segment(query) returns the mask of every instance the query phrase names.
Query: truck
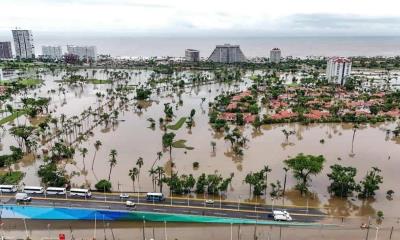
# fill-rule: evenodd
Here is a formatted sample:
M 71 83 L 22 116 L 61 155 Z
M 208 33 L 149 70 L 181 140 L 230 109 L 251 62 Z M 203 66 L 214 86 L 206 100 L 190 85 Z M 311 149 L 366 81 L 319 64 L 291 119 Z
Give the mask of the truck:
M 29 197 L 27 193 L 17 193 L 15 196 L 16 201 L 19 202 L 29 202 L 31 201 L 31 197 Z
M 274 210 L 273 213 L 273 217 L 275 221 L 292 221 L 292 219 L 289 213 L 285 210 Z

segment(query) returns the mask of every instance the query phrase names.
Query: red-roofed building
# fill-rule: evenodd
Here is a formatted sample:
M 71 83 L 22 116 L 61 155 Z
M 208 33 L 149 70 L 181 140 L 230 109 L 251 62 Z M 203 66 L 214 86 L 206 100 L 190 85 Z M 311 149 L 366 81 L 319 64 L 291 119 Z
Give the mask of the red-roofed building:
M 220 114 L 218 118 L 223 120 L 230 121 L 236 121 L 236 113 L 235 113 L 223 112 L 225 113 Z
M 276 120 L 283 119 L 288 119 L 294 117 L 295 117 L 299 114 L 295 113 L 291 112 L 293 111 L 287 110 L 285 110 L 280 112 L 276 114 L 273 114 L 271 117 L 271 118 Z

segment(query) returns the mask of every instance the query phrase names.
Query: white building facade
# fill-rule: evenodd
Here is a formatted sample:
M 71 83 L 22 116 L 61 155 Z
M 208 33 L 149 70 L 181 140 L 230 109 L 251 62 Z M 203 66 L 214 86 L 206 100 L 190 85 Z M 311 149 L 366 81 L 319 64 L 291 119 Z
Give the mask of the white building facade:
M 350 77 L 351 71 L 351 59 L 343 57 L 333 57 L 328 59 L 326 71 L 326 77 L 328 81 L 328 82 L 337 84 L 341 85 L 345 84 L 348 77 Z
M 198 62 L 200 59 L 200 52 L 198 50 L 192 49 L 186 49 L 185 52 L 185 60 L 187 61 L 194 62 Z
M 69 54 L 73 54 L 78 56 L 81 60 L 88 60 L 90 59 L 96 61 L 97 59 L 97 54 L 96 47 L 94 46 L 81 46 L 67 45 L 67 51 Z
M 21 59 L 31 59 L 35 58 L 35 48 L 33 42 L 33 36 L 31 31 L 29 30 L 23 30 L 15 29 L 17 30 L 12 30 L 12 34 L 13 36 L 16 58 Z
M 281 50 L 278 48 L 273 48 L 270 52 L 270 62 L 275 63 L 279 63 L 281 60 Z
M 43 57 L 51 59 L 61 59 L 62 57 L 62 50 L 61 46 L 42 46 L 42 53 Z

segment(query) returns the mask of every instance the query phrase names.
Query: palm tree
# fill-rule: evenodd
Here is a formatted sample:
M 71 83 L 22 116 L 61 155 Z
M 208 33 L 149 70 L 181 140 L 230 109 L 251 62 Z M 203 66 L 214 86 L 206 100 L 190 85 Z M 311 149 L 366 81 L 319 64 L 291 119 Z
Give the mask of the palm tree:
M 117 163 L 116 157 L 117 155 L 117 151 L 114 149 L 113 149 L 110 151 L 109 158 L 110 156 L 109 163 L 110 168 L 109 172 L 108 181 L 110 181 L 111 173 L 113 168 Z
M 135 167 L 133 167 L 133 168 L 129 170 L 129 175 L 132 181 L 133 187 L 133 191 L 135 191 L 135 184 L 134 186 L 137 177 L 139 174 L 139 170 Z
M 149 171 L 149 176 L 151 176 L 152 180 L 153 191 L 155 192 L 156 185 L 155 182 L 156 177 L 155 176 L 157 173 L 155 169 L 153 168 L 152 167 Z
M 97 140 L 94 144 L 95 150 L 94 157 L 93 157 L 91 169 L 93 170 L 94 166 L 94 162 L 96 157 L 96 155 L 98 151 L 102 145 L 101 141 Z
M 354 154 L 353 149 L 355 136 L 356 132 L 359 127 L 359 126 L 358 124 L 354 124 L 353 128 L 352 143 L 351 150 L 351 154 Z
M 161 194 L 162 192 L 163 183 L 162 180 L 162 176 L 163 176 L 165 172 L 163 167 L 159 166 L 154 170 L 157 172 L 158 176 L 158 183 L 160 190 Z
M 267 165 L 266 164 L 263 168 L 263 170 L 262 170 L 265 175 L 265 193 L 267 196 L 266 188 L 267 190 L 268 180 L 268 173 L 272 171 L 272 169 Z
M 287 173 L 289 169 L 290 168 L 284 167 L 283 169 L 285 172 L 284 182 L 283 191 L 283 197 L 284 199 L 286 187 Z
M 169 148 L 169 152 L 171 161 L 172 161 L 172 148 L 174 140 L 175 134 L 176 133 L 165 133 L 162 138 L 162 143 L 164 148 Z
M 139 191 L 140 189 L 140 175 L 141 167 L 143 166 L 144 162 L 142 157 L 139 157 L 137 160 L 136 164 L 138 167 L 139 168 L 138 181 Z
M 88 149 L 86 148 L 82 148 L 79 150 L 83 159 L 83 167 L 84 171 L 86 169 L 85 162 L 85 158 L 88 152 Z

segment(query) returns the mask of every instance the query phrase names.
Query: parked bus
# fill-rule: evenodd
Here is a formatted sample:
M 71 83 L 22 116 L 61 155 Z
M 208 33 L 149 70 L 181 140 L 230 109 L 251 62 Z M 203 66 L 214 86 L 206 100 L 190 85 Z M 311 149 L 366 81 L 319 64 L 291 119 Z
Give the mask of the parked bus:
M 66 188 L 58 187 L 48 187 L 46 190 L 46 194 L 51 195 L 65 195 L 66 193 Z
M 44 192 L 44 188 L 39 186 L 24 186 L 23 191 L 24 193 L 31 194 L 43 194 Z
M 6 193 L 13 193 L 17 192 L 18 189 L 16 185 L 0 185 L 0 191 Z
M 164 201 L 165 199 L 163 193 L 147 193 L 146 199 L 147 201 L 156 202 Z
M 86 189 L 71 188 L 70 191 L 70 196 L 76 196 L 87 197 L 91 197 L 91 195 L 92 195 L 90 190 Z

